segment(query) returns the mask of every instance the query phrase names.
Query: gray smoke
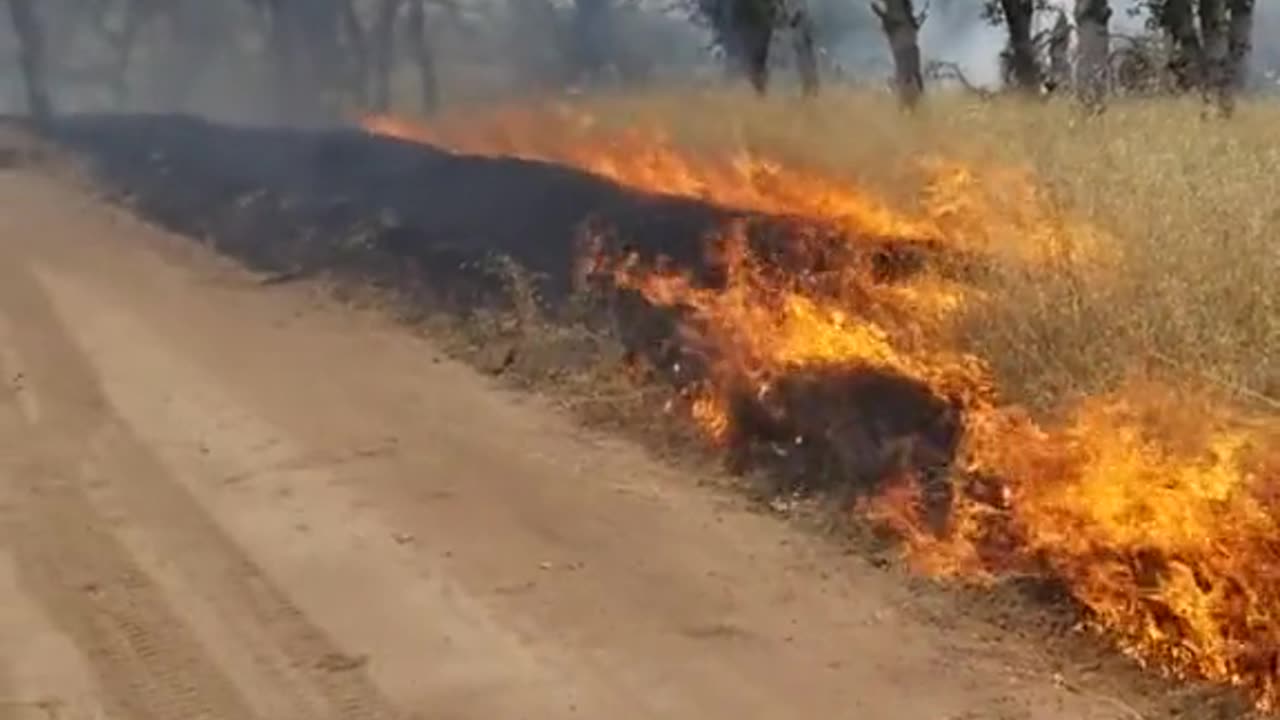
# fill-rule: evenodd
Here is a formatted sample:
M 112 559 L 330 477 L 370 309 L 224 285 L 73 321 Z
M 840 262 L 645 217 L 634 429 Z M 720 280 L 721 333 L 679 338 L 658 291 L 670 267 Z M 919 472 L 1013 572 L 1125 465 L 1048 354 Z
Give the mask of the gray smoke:
M 928 8 L 927 19 L 921 30 L 921 49 L 925 59 L 956 63 L 975 84 L 993 86 L 999 82 L 999 54 L 1005 44 L 1004 31 L 982 18 L 981 0 L 935 0 L 924 2 L 916 1 L 917 8 Z M 839 18 L 826 38 L 828 49 L 856 75 L 887 76 L 891 60 L 875 19 L 864 1 L 856 0 L 809 0 L 820 17 Z M 1253 70 L 1258 77 L 1273 76 L 1280 71 L 1280 1 L 1257 2 L 1255 17 Z M 1136 12 L 1141 0 L 1112 0 L 1113 14 L 1112 31 L 1119 35 L 1136 36 L 1146 32 L 1146 13 Z M 1051 5 L 1073 17 L 1074 0 L 1049 0 Z M 1043 13 L 1036 19 L 1040 29 L 1045 29 L 1057 20 L 1056 13 Z
M 253 119 L 279 95 L 269 68 L 262 25 L 243 0 L 171 0 L 177 22 L 155 23 L 143 33 L 131 67 L 125 103 L 103 79 L 102 68 L 111 55 L 108 47 L 84 23 L 84 0 L 43 0 L 39 3 L 54 49 L 53 92 L 61 108 L 72 110 L 178 110 L 231 119 Z M 436 8 L 430 15 L 431 38 L 437 52 L 445 102 L 459 103 L 545 92 L 575 82 L 564 45 L 575 0 L 457 0 L 463 11 L 456 15 Z M 656 83 L 687 82 L 720 76 L 717 61 L 708 50 L 710 36 L 684 13 L 671 7 L 680 0 L 615 0 L 616 14 L 607 46 L 634 71 Z M 925 59 L 956 62 L 973 82 L 989 86 L 999 82 L 998 55 L 1004 44 L 1003 31 L 983 19 L 980 0 L 917 0 L 917 8 L 929 7 L 920 42 Z M 851 83 L 882 84 L 891 74 L 890 57 L 879 24 L 865 0 L 810 0 L 828 75 L 837 72 Z M 1259 77 L 1280 67 L 1280 1 L 1258 2 L 1253 67 Z M 22 98 L 15 43 L 6 13 L 0 13 L 0 112 L 21 109 Z M 1145 19 L 1128 13 L 1138 0 L 1114 0 L 1116 33 L 1142 33 Z M 412 71 L 405 69 L 398 81 L 406 96 L 413 95 Z M 1053 0 L 1069 14 L 1074 0 Z M 777 55 L 784 67 L 789 53 L 781 46 Z M 1045 13 L 1039 22 L 1051 23 L 1057 18 Z M 370 8 L 367 0 L 355 0 L 359 7 Z

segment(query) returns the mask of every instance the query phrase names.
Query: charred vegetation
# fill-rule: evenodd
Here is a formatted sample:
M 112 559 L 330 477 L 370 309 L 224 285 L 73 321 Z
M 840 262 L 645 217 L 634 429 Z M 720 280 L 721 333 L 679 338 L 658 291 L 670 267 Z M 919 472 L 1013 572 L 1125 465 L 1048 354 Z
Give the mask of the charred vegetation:
M 792 243 L 804 219 L 757 215 L 689 200 L 642 194 L 575 170 L 544 163 L 462 156 L 355 132 L 233 128 L 175 116 L 74 118 L 58 124 L 56 137 L 88 158 L 95 177 L 116 199 L 170 229 L 204 241 L 258 271 L 271 283 L 325 275 L 375 285 L 432 306 L 426 310 L 466 317 L 478 312 L 516 310 L 506 272 L 514 264 L 533 279 L 540 314 L 568 322 L 570 309 L 588 297 L 593 326 L 610 329 L 631 357 L 651 368 L 677 393 L 705 382 L 715 362 L 711 349 L 689 334 L 680 311 L 656 306 L 591 274 L 574 277 L 587 229 L 608 228 L 608 234 L 592 233 L 598 257 L 633 257 L 690 270 L 709 288 L 723 282 L 723 271 L 705 252 L 706 238 L 731 221 L 748 220 L 753 251 L 781 273 L 809 276 L 818 287 L 826 270 L 860 264 L 880 282 L 893 283 L 946 256 L 942 249 L 912 238 L 865 238 L 856 244 L 836 243 L 838 229 L 810 226 L 808 251 Z M 780 490 L 825 493 L 847 498 L 869 493 L 895 474 L 920 471 L 944 479 L 958 440 L 962 421 L 954 407 L 921 384 L 875 369 L 832 368 L 779 376 L 764 396 L 745 389 L 733 401 L 734 431 L 726 459 L 732 470 L 770 473 Z M 844 247 L 840 251 L 813 252 L 814 247 Z

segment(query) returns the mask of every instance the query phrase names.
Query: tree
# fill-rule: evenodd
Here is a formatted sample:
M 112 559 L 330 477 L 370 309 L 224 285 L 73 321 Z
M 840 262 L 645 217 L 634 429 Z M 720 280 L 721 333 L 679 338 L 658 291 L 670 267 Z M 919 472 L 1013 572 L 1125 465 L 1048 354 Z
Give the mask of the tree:
M 422 109 L 429 114 L 437 111 L 441 103 L 440 82 L 434 49 L 431 40 L 427 5 L 436 5 L 457 14 L 459 8 L 450 0 L 377 0 L 370 29 L 363 33 L 370 58 L 362 82 L 363 94 L 367 99 L 367 109 L 383 114 L 391 109 L 391 79 L 395 64 L 397 41 L 397 23 L 403 16 L 404 28 L 403 38 L 406 42 L 408 54 L 417 68 Z
M 769 52 L 774 31 L 776 3 L 771 0 L 715 0 L 709 12 L 730 73 L 744 75 L 758 93 L 765 94 L 769 81 Z
M 902 106 L 908 109 L 914 109 L 924 91 L 918 35 L 926 16 L 916 14 L 911 0 L 877 0 L 871 3 L 871 9 L 879 19 L 890 48 L 895 68 L 895 88 Z
M 1203 86 L 1204 66 L 1204 54 L 1196 24 L 1192 0 L 1162 0 L 1152 4 L 1151 10 L 1156 25 L 1165 32 L 1170 44 L 1169 70 L 1178 88 L 1185 91 Z
M 394 41 L 396 21 L 402 0 L 378 0 L 372 25 L 368 34 L 369 40 L 367 44 L 371 50 L 371 60 L 368 70 L 368 108 L 375 112 L 385 113 L 391 110 L 391 76 L 394 64 Z
M 422 107 L 425 113 L 434 113 L 439 109 L 440 101 L 439 85 L 434 53 L 428 35 L 425 0 L 409 0 L 407 36 L 410 53 L 418 69 Z
M 1231 89 L 1228 25 L 1225 0 L 1199 0 L 1199 7 L 1201 38 L 1204 55 L 1204 74 L 1206 99 L 1216 103 L 1224 110 L 1230 101 Z
M 1039 93 L 1043 84 L 1043 73 L 1040 65 L 1032 31 L 1035 8 L 1034 0 L 999 0 L 1008 35 L 1008 45 L 1005 56 L 1009 71 L 1017 89 L 1029 93 Z
M 1070 87 L 1072 83 L 1072 66 L 1070 54 L 1070 46 L 1072 35 L 1072 28 L 1065 12 L 1059 8 L 1057 20 L 1048 35 L 1048 54 L 1049 64 L 1047 80 L 1045 86 L 1049 92 L 1053 92 Z
M 1164 32 L 1171 46 L 1169 69 L 1179 89 L 1186 91 L 1197 89 L 1225 115 L 1233 112 L 1235 96 L 1244 84 L 1252 47 L 1254 0 L 1197 0 L 1193 6 L 1193 0 L 1147 0 L 1146 5 L 1150 11 L 1153 25 Z
M 1048 9 L 1046 0 L 984 0 L 981 11 L 986 19 L 995 24 L 1003 24 L 1007 34 L 1007 44 L 1001 55 L 1002 70 L 1006 84 L 1021 92 L 1037 95 L 1045 86 L 1045 73 L 1041 63 L 1037 37 L 1032 33 L 1036 11 Z
M 363 96 L 368 68 L 365 51 L 365 34 L 349 0 L 248 0 L 251 5 L 259 9 L 268 27 L 268 43 L 279 88 L 280 110 L 291 119 L 324 118 L 336 114 L 344 97 L 358 100 Z
M 303 104 L 316 94 L 314 87 L 309 87 L 311 78 L 302 71 L 306 64 L 300 56 L 304 42 L 299 36 L 302 24 L 297 16 L 302 8 L 296 0 L 250 0 L 259 9 L 268 27 L 268 49 L 271 56 L 278 92 L 279 105 L 274 110 L 286 117 L 298 111 Z
M 697 10 L 710 24 L 715 41 L 723 51 L 731 75 L 744 75 L 758 93 L 765 94 L 769 83 L 769 62 L 771 47 L 779 28 L 786 28 L 793 32 L 796 61 L 805 95 L 817 94 L 819 87 L 816 48 L 813 23 L 808 9 L 801 0 L 697 0 Z
M 1254 0 L 1229 0 L 1230 21 L 1229 34 L 1230 81 L 1233 90 L 1238 91 L 1245 86 L 1249 72 L 1252 49 L 1252 38 L 1254 22 Z
M 355 101 L 362 107 L 368 107 L 370 89 L 368 80 L 371 74 L 368 47 L 368 34 L 365 30 L 356 11 L 353 0 L 339 0 L 338 7 L 342 44 L 346 49 L 350 60 L 347 70 L 346 84 Z
M 1110 31 L 1109 26 L 1112 15 L 1109 0 L 1076 0 L 1075 14 L 1078 42 L 1078 52 L 1075 74 L 1075 83 L 1078 95 L 1087 107 L 1096 110 L 1101 108 L 1110 84 Z
M 53 110 L 47 85 L 47 74 L 45 44 L 43 30 L 34 9 L 32 0 L 9 0 L 9 7 L 12 24 L 19 41 L 19 61 L 25 85 L 28 111 L 39 124 L 46 124 L 52 119 Z
M 790 23 L 798 72 L 800 77 L 802 89 L 806 95 L 811 96 L 818 94 L 820 84 L 814 23 L 811 15 L 805 7 L 800 6 L 791 14 Z

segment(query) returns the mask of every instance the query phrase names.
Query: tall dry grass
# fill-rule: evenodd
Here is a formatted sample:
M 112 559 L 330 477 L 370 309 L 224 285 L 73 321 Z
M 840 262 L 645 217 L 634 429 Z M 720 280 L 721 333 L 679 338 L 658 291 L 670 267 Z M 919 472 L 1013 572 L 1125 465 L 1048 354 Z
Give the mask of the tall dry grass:
M 787 98 L 762 101 L 733 93 L 688 91 L 621 96 L 587 101 L 602 122 L 663 127 L 677 144 L 712 152 L 743 148 L 855 182 L 901 206 L 924 212 L 925 160 L 940 158 L 969 167 L 982 184 L 993 216 L 990 242 L 1014 245 L 1041 242 L 1046 231 L 1077 250 L 1058 254 L 1050 266 L 1028 271 L 1011 265 L 983 280 L 987 300 L 973 304 L 956 328 L 959 342 L 989 361 L 1010 398 L 1040 408 L 1111 387 L 1138 371 L 1169 371 L 1227 389 L 1241 399 L 1280 412 L 1280 107 L 1263 101 L 1245 104 L 1231 121 L 1204 118 L 1199 103 L 1172 99 L 1116 101 L 1102 117 L 1085 117 L 1072 104 L 934 96 L 916 116 L 902 115 L 888 98 L 868 93 L 832 92 L 811 105 Z

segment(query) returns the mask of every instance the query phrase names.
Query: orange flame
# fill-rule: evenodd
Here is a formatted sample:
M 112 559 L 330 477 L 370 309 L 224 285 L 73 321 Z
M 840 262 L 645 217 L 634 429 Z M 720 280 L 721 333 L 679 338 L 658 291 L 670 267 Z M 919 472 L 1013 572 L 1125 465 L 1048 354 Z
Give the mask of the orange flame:
M 907 473 L 863 505 L 866 513 L 900 532 L 912 560 L 925 572 L 987 583 L 1012 574 L 1041 573 L 1065 584 L 1098 626 L 1135 658 L 1165 671 L 1244 687 L 1265 707 L 1280 701 L 1280 421 L 1228 409 L 1228 403 L 1178 387 L 1135 381 L 1105 396 L 1088 398 L 1047 424 L 1002 401 L 984 359 L 956 350 L 947 322 L 982 296 L 978 288 L 927 271 L 891 285 L 877 282 L 857 263 L 834 272 L 819 291 L 801 277 L 781 277 L 751 253 L 741 227 L 728 228 L 716 247 L 727 275 L 723 288 L 708 289 L 684 273 L 619 264 L 611 269 L 617 284 L 641 293 L 653 304 L 688 308 L 694 333 L 719 351 L 711 379 L 691 404 L 692 418 L 716 441 L 731 434 L 730 389 L 745 386 L 764 394 L 777 377 L 809 368 L 871 367 L 921 382 L 963 409 L 965 424 L 947 526 L 940 533 L 922 519 L 921 482 Z M 920 212 L 902 212 L 861 187 L 753 155 L 707 156 L 681 151 L 657 130 L 609 132 L 578 111 L 561 109 L 510 109 L 482 117 L 450 117 L 428 128 L 385 116 L 366 120 L 368 131 L 471 153 L 513 156 L 570 165 L 645 191 L 707 199 L 726 206 L 813 219 L 842 230 L 851 246 L 873 237 L 920 240 L 1037 270 L 1053 263 L 1104 256 L 1113 245 L 1099 229 L 1065 218 L 1045 201 L 1031 174 L 1014 168 L 980 173 L 954 164 L 931 161 Z

